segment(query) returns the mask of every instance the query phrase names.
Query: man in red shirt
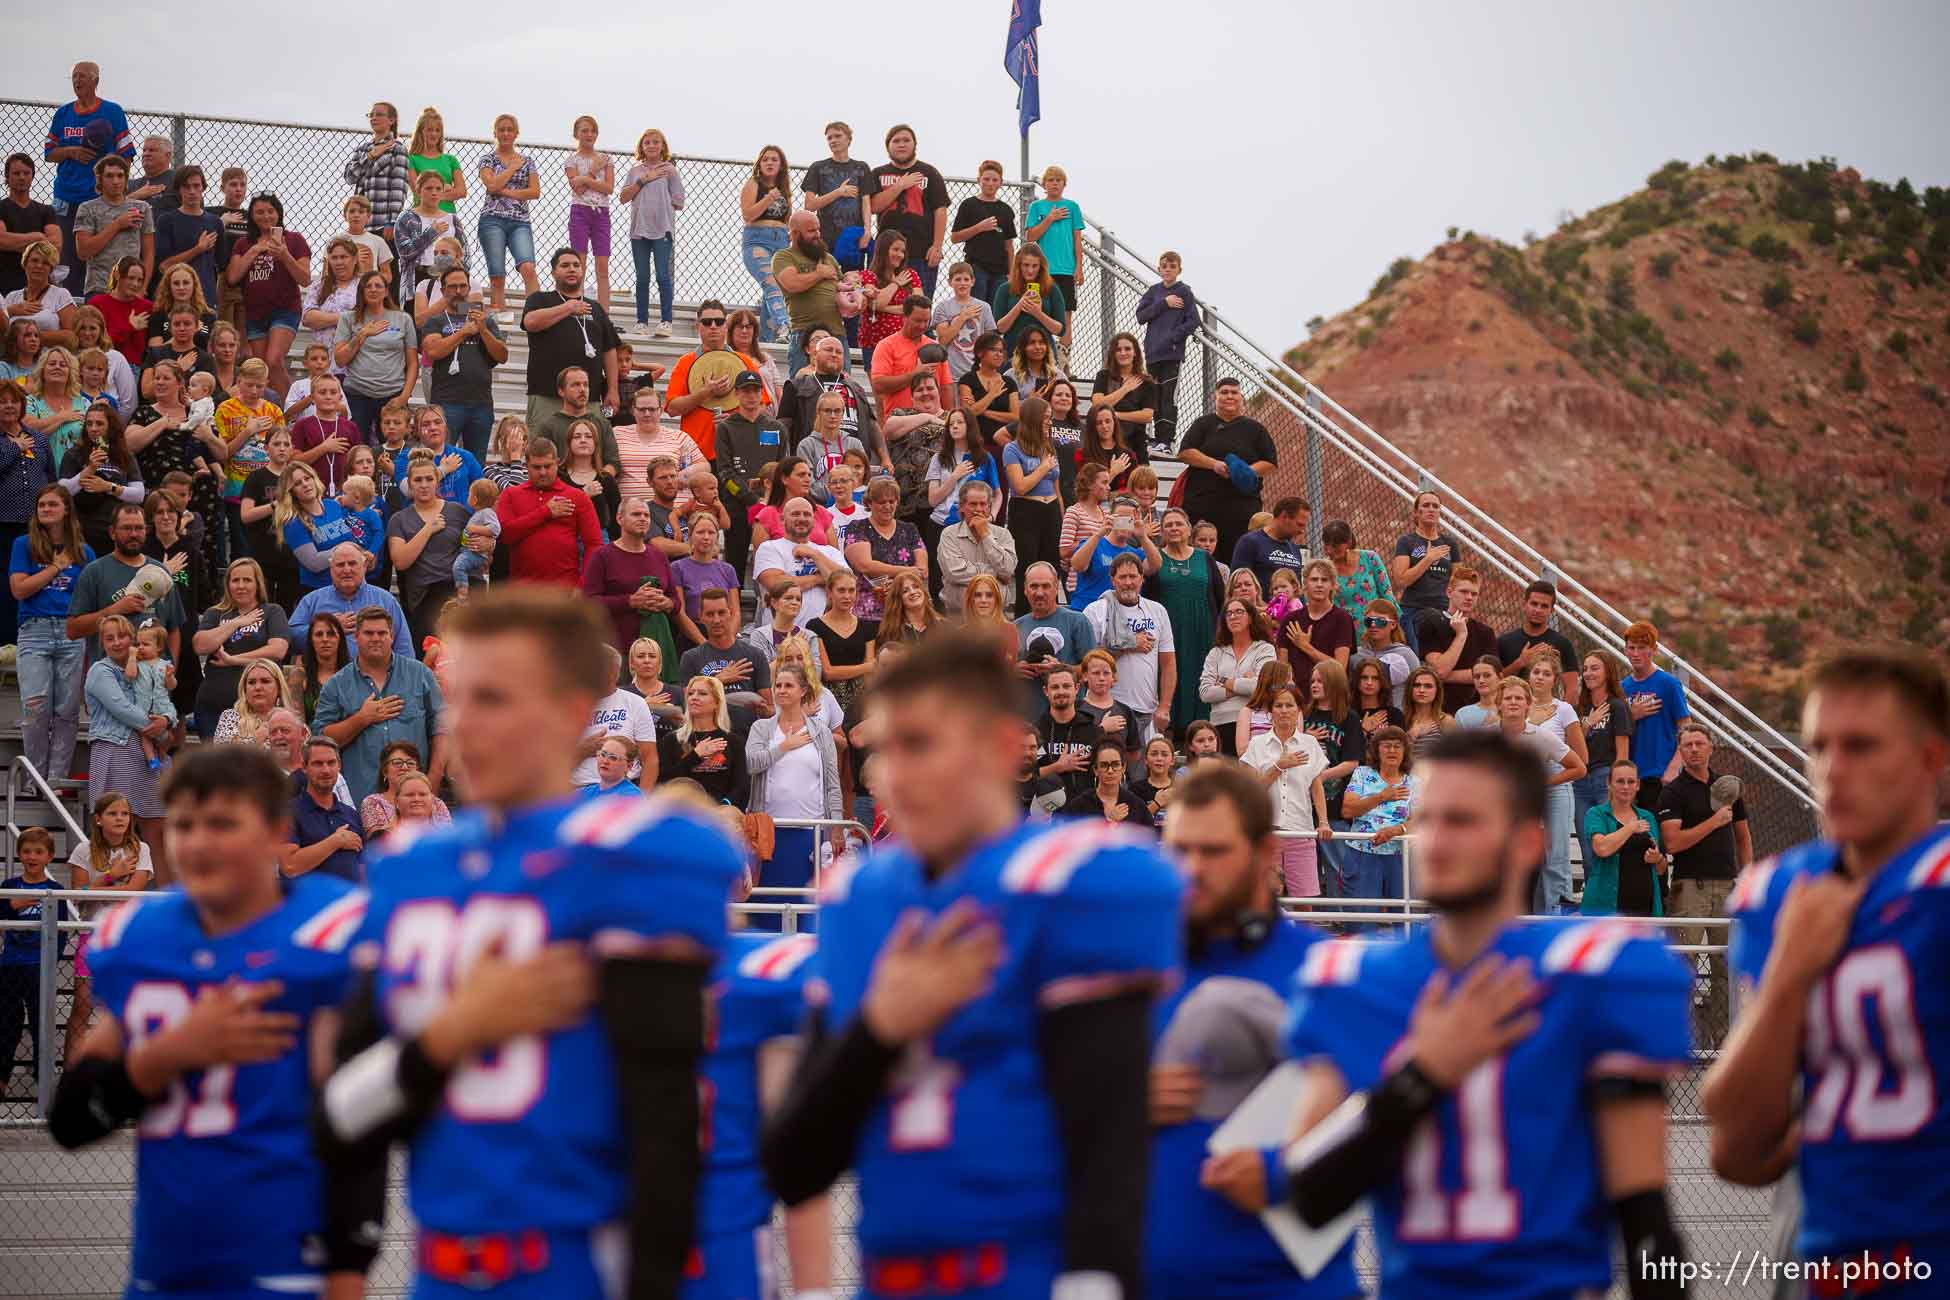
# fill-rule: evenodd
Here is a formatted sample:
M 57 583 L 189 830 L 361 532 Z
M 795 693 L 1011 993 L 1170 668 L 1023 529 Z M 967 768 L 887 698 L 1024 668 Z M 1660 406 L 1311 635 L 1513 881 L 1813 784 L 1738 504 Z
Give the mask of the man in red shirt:
M 583 561 L 603 544 L 595 510 L 587 493 L 558 479 L 559 456 L 553 444 L 545 439 L 532 439 L 527 452 L 528 482 L 505 489 L 494 507 L 501 523 L 501 543 L 510 547 L 510 573 L 513 581 L 547 583 L 579 588 Z
M 696 316 L 699 340 L 698 348 L 680 358 L 671 371 L 667 385 L 666 410 L 679 418 L 682 429 L 689 434 L 706 459 L 714 459 L 716 411 L 705 403 L 711 399 L 724 397 L 732 391 L 733 376 L 725 376 L 711 385 L 702 385 L 696 393 L 691 392 L 690 370 L 698 358 L 715 351 L 728 351 L 728 311 L 720 300 L 706 299 L 698 305 Z M 737 354 L 745 370 L 759 371 L 762 363 L 756 358 Z M 770 402 L 773 396 L 767 391 L 763 401 Z
M 926 296 L 917 294 L 906 299 L 900 332 L 882 340 L 874 350 L 871 368 L 872 387 L 879 401 L 883 421 L 891 410 L 913 407 L 911 385 L 916 378 L 931 373 L 935 374 L 942 393 L 951 393 L 953 388 L 945 351 L 927 332 L 933 305 Z M 944 359 L 931 363 L 921 361 L 919 353 L 932 345 Z

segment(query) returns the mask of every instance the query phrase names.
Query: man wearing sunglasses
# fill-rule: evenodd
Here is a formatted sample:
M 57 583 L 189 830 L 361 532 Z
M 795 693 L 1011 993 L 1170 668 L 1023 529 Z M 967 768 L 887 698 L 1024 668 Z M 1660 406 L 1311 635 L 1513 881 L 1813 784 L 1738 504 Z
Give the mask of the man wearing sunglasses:
M 680 425 L 707 459 L 714 457 L 716 411 L 711 404 L 731 395 L 736 374 L 728 374 L 692 389 L 690 372 L 698 359 L 712 352 L 733 351 L 728 345 L 728 312 L 723 303 L 715 299 L 706 299 L 698 305 L 696 319 L 699 341 L 698 347 L 678 360 L 670 373 L 666 395 L 666 411 L 679 418 Z M 760 359 L 735 352 L 742 364 L 742 370 L 760 371 Z M 773 394 L 763 389 L 761 404 L 772 402 Z

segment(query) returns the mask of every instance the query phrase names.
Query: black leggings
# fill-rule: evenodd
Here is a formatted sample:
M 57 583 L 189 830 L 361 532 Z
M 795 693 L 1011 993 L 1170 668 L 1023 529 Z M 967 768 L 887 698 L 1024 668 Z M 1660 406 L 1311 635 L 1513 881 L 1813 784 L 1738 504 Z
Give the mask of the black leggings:
M 1014 577 L 1018 615 L 1028 613 L 1028 603 L 1024 586 L 1025 572 L 1030 565 L 1041 562 L 1056 566 L 1060 575 L 1060 542 L 1063 508 L 1060 497 L 1038 498 L 1018 496 L 1011 498 L 1009 532 L 1016 543 L 1017 561 Z
M 428 586 L 419 590 L 412 603 L 405 611 L 415 657 L 423 657 L 423 648 L 426 638 L 435 633 L 440 615 L 456 594 L 455 585 L 451 581 Z

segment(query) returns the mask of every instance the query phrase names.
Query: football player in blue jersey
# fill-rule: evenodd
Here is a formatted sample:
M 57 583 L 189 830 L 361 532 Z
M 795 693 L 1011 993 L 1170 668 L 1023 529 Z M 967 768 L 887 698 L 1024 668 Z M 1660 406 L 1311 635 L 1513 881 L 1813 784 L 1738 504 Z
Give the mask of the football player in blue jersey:
M 1314 1278 L 1303 1279 L 1257 1217 L 1285 1188 L 1280 1145 L 1207 1155 L 1207 1141 L 1258 1078 L 1224 1078 L 1221 1072 L 1274 1064 L 1285 1000 L 1307 951 L 1325 937 L 1278 912 L 1274 897 L 1277 855 L 1273 806 L 1263 780 L 1241 765 L 1204 764 L 1174 787 L 1163 834 L 1190 882 L 1186 905 L 1187 953 L 1184 980 L 1155 1008 L 1156 1055 L 1174 1052 L 1180 1039 L 1202 1062 L 1153 1063 L 1150 1110 L 1154 1129 L 1150 1199 L 1146 1219 L 1146 1295 L 1149 1300 L 1338 1300 L 1359 1295 L 1351 1238 Z
M 578 744 L 596 701 L 615 686 L 601 609 L 570 592 L 519 585 L 456 608 L 448 617 L 450 736 L 474 803 L 448 827 L 433 827 L 368 866 L 374 893 L 359 949 L 366 966 L 346 1004 L 338 1067 L 324 1088 L 320 1132 L 333 1158 L 400 1141 L 408 1145 L 409 1200 L 419 1231 L 415 1297 L 426 1300 L 491 1292 L 500 1300 L 600 1297 L 675 1298 L 695 1234 L 700 1114 L 696 1070 L 705 1042 L 705 981 L 724 942 L 730 889 L 744 871 L 744 857 L 710 813 L 643 795 L 577 799 L 571 779 Z M 546 1033 L 469 1028 L 445 1013 L 479 979 L 489 953 L 514 963 L 557 954 L 596 963 L 599 1015 L 571 1004 Z
M 1803 1208 L 1796 1249 L 1813 1266 L 1809 1292 L 1821 1297 L 1870 1294 L 1895 1300 L 1950 1296 L 1950 829 L 1938 823 L 1939 789 L 1950 754 L 1950 684 L 1941 663 L 1913 649 L 1864 647 L 1840 651 L 1811 670 L 1802 726 L 1825 838 L 1799 846 L 1744 873 L 1731 899 L 1731 964 L 1743 990 L 1742 1014 L 1703 1088 L 1715 1170 L 1732 1182 L 1765 1186 L 1798 1161 Z
M 773 1267 L 772 1209 L 775 1198 L 760 1165 L 758 1151 L 762 1115 L 784 1095 L 799 1053 L 798 1032 L 818 941 L 814 935 L 733 934 L 712 976 L 709 1050 L 702 1077 L 704 1170 L 699 1209 L 699 1238 L 688 1267 L 681 1300 L 772 1300 L 779 1293 Z M 829 1300 L 831 1281 L 831 1224 L 827 1197 L 818 1195 L 794 1207 L 785 1214 L 785 1232 L 796 1300 Z
M 1524 923 L 1528 877 L 1544 854 L 1545 777 L 1534 753 L 1493 732 L 1467 731 L 1444 736 L 1416 766 L 1421 785 L 1411 819 L 1418 882 L 1437 916 L 1403 941 L 1378 945 L 1339 940 L 1309 949 L 1296 990 L 1288 1049 L 1308 1069 L 1289 1160 L 1291 1200 L 1306 1223 L 1322 1227 L 1371 1194 L 1384 1295 L 1561 1300 L 1610 1287 L 1613 1224 L 1624 1240 L 1628 1285 L 1635 1300 L 1684 1295 L 1688 1273 L 1665 1192 L 1666 1116 L 1662 1080 L 1690 1064 L 1690 973 L 1653 932 L 1615 921 Z
M 827 878 L 819 933 L 824 1005 L 815 1000 L 808 1051 L 761 1144 L 771 1182 L 789 1206 L 826 1190 L 845 1167 L 857 1171 L 864 1292 L 871 1297 L 956 1296 L 997 1300 L 1136 1296 L 1140 1284 L 1148 1138 L 1147 1090 L 1151 1003 L 1180 961 L 1182 881 L 1151 835 L 1093 821 L 1024 825 L 1015 793 L 1022 723 L 1011 713 L 1015 681 L 989 639 L 950 634 L 924 642 L 879 676 L 871 700 L 882 796 L 901 839 Z
M 94 1142 L 127 1120 L 137 1121 L 137 1170 L 129 1296 L 232 1299 L 323 1293 L 333 1300 L 356 1300 L 377 1247 L 384 1206 L 384 1165 L 343 1166 L 329 1175 L 312 1150 L 307 1121 L 314 1080 L 307 1054 L 328 1043 L 349 978 L 348 949 L 366 907 L 365 893 L 322 875 L 281 880 L 275 851 L 288 829 L 289 779 L 266 750 L 230 745 L 195 749 L 180 759 L 164 787 L 167 836 L 179 888 L 134 898 L 103 917 L 89 949 L 99 1019 L 57 1088 L 49 1119 L 52 1137 L 69 1149 Z

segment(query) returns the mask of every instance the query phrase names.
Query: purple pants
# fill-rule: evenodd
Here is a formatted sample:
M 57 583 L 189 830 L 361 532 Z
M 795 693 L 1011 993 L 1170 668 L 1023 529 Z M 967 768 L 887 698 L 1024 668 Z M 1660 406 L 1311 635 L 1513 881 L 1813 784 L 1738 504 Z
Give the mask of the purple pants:
M 593 250 L 595 256 L 607 258 L 611 254 L 610 212 L 606 209 L 577 204 L 571 204 L 568 227 L 570 247 L 580 256 Z

